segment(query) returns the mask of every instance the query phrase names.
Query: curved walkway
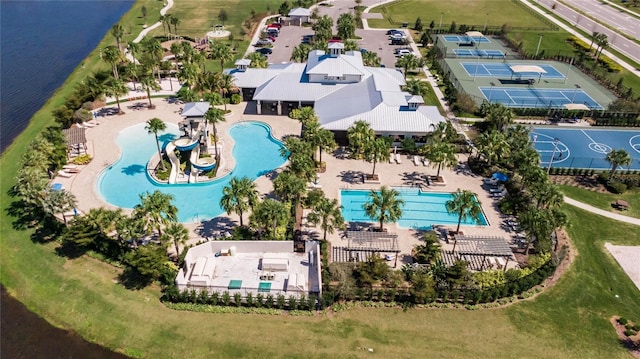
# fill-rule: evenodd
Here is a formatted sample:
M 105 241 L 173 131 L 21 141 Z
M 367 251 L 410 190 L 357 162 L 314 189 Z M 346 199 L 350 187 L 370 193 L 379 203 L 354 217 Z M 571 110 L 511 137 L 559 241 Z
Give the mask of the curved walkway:
M 152 25 L 141 31 L 139 35 L 133 40 L 134 44 L 139 42 L 145 37 L 147 33 L 158 27 L 162 25 L 161 21 L 156 23 Z M 164 16 L 166 14 L 167 10 L 171 8 L 173 5 L 173 0 L 167 0 L 167 5 L 160 10 L 160 15 Z
M 565 196 L 564 201 L 568 204 L 602 216 L 607 217 L 619 221 L 635 225 L 640 226 L 640 219 L 609 212 L 592 206 Z

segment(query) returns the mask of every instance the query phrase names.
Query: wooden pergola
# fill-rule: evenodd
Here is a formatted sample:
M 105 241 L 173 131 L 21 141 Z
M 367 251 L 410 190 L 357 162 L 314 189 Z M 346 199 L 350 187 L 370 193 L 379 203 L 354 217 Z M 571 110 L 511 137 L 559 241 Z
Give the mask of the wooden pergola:
M 85 128 L 73 126 L 62 130 L 65 136 L 67 148 L 70 150 L 67 152 L 69 157 L 70 153 L 75 150 L 79 156 L 81 153 L 81 149 L 86 155 L 87 151 L 87 142 L 85 132 Z
M 513 258 L 513 251 L 507 242 L 503 237 L 493 236 L 472 236 L 457 234 L 453 236 L 455 240 L 453 249 L 448 256 L 450 261 L 461 260 L 467 261 L 470 265 L 470 269 L 483 270 L 487 264 L 487 259 L 493 257 L 501 258 L 505 259 L 504 269 L 505 271 L 509 260 Z M 443 259 L 447 264 L 447 257 L 443 251 Z
M 397 267 L 397 254 L 400 253 L 397 240 L 398 235 L 394 233 L 365 231 L 346 231 L 346 237 L 348 242 L 346 247 L 334 247 L 333 256 L 333 260 L 337 262 L 343 262 L 364 260 L 376 253 L 396 253 L 394 267 Z

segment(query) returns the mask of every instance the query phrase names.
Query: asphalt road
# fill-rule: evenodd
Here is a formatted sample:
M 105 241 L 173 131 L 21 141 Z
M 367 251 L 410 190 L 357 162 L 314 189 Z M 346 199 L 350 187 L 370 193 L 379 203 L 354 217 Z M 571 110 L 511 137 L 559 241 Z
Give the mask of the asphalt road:
M 640 62 L 640 45 L 609 29 L 570 8 L 567 6 L 553 0 L 542 0 L 537 2 L 547 8 L 549 13 L 554 13 L 559 16 L 572 23 L 572 25 L 585 31 L 589 34 L 593 33 L 594 31 L 606 34 L 608 38 L 609 46 L 637 62 Z M 555 9 L 551 9 L 553 4 L 557 5 Z M 587 0 L 578 0 L 582 2 Z M 606 20 L 602 21 L 608 23 Z M 638 25 L 640 28 L 640 21 Z
M 640 39 L 640 19 L 631 15 L 630 14 L 619 9 L 597 0 L 563 0 L 564 2 L 577 9 L 587 14 L 616 29 L 620 32 L 635 38 Z

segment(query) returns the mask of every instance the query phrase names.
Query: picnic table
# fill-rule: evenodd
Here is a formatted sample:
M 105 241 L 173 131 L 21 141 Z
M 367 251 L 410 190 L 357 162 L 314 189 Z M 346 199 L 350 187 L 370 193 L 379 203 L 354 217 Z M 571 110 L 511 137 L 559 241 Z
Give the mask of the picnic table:
M 615 203 L 615 205 L 618 209 L 623 210 L 627 210 L 629 207 L 629 205 L 627 201 L 621 200 L 617 200 Z

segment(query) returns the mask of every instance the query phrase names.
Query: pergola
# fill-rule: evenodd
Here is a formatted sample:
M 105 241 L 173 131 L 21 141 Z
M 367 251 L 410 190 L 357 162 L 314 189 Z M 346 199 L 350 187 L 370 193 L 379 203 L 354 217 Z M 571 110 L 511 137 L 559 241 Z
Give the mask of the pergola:
M 484 270 L 487 263 L 487 258 L 495 257 L 507 259 L 504 265 L 505 270 L 510 259 L 513 259 L 513 253 L 511 248 L 507 242 L 503 237 L 491 236 L 470 236 L 457 234 L 453 236 L 455 240 L 453 250 L 450 252 L 449 259 L 454 261 L 451 265 L 457 260 L 466 260 L 470 265 L 470 269 L 480 270 Z M 447 259 L 443 251 L 443 259 L 447 265 Z
M 542 74 L 546 73 L 546 70 L 545 70 L 539 66 L 531 65 L 511 65 L 513 66 L 509 66 L 512 72 L 511 80 L 512 79 L 514 74 L 527 73 L 538 73 L 539 77 L 538 82 L 540 82 Z
M 334 261 L 349 261 L 353 259 L 353 255 L 362 253 L 366 257 L 367 257 L 375 253 L 396 253 L 394 267 L 397 265 L 397 254 L 400 252 L 397 239 L 398 235 L 394 233 L 382 232 L 360 231 L 346 231 L 346 237 L 348 242 L 346 247 L 334 247 Z M 342 258 L 342 254 L 347 254 L 346 258 Z
M 85 128 L 73 126 L 63 130 L 66 140 L 67 147 L 71 150 L 76 150 L 79 155 L 81 148 L 86 154 L 87 150 L 87 142 L 85 134 Z

